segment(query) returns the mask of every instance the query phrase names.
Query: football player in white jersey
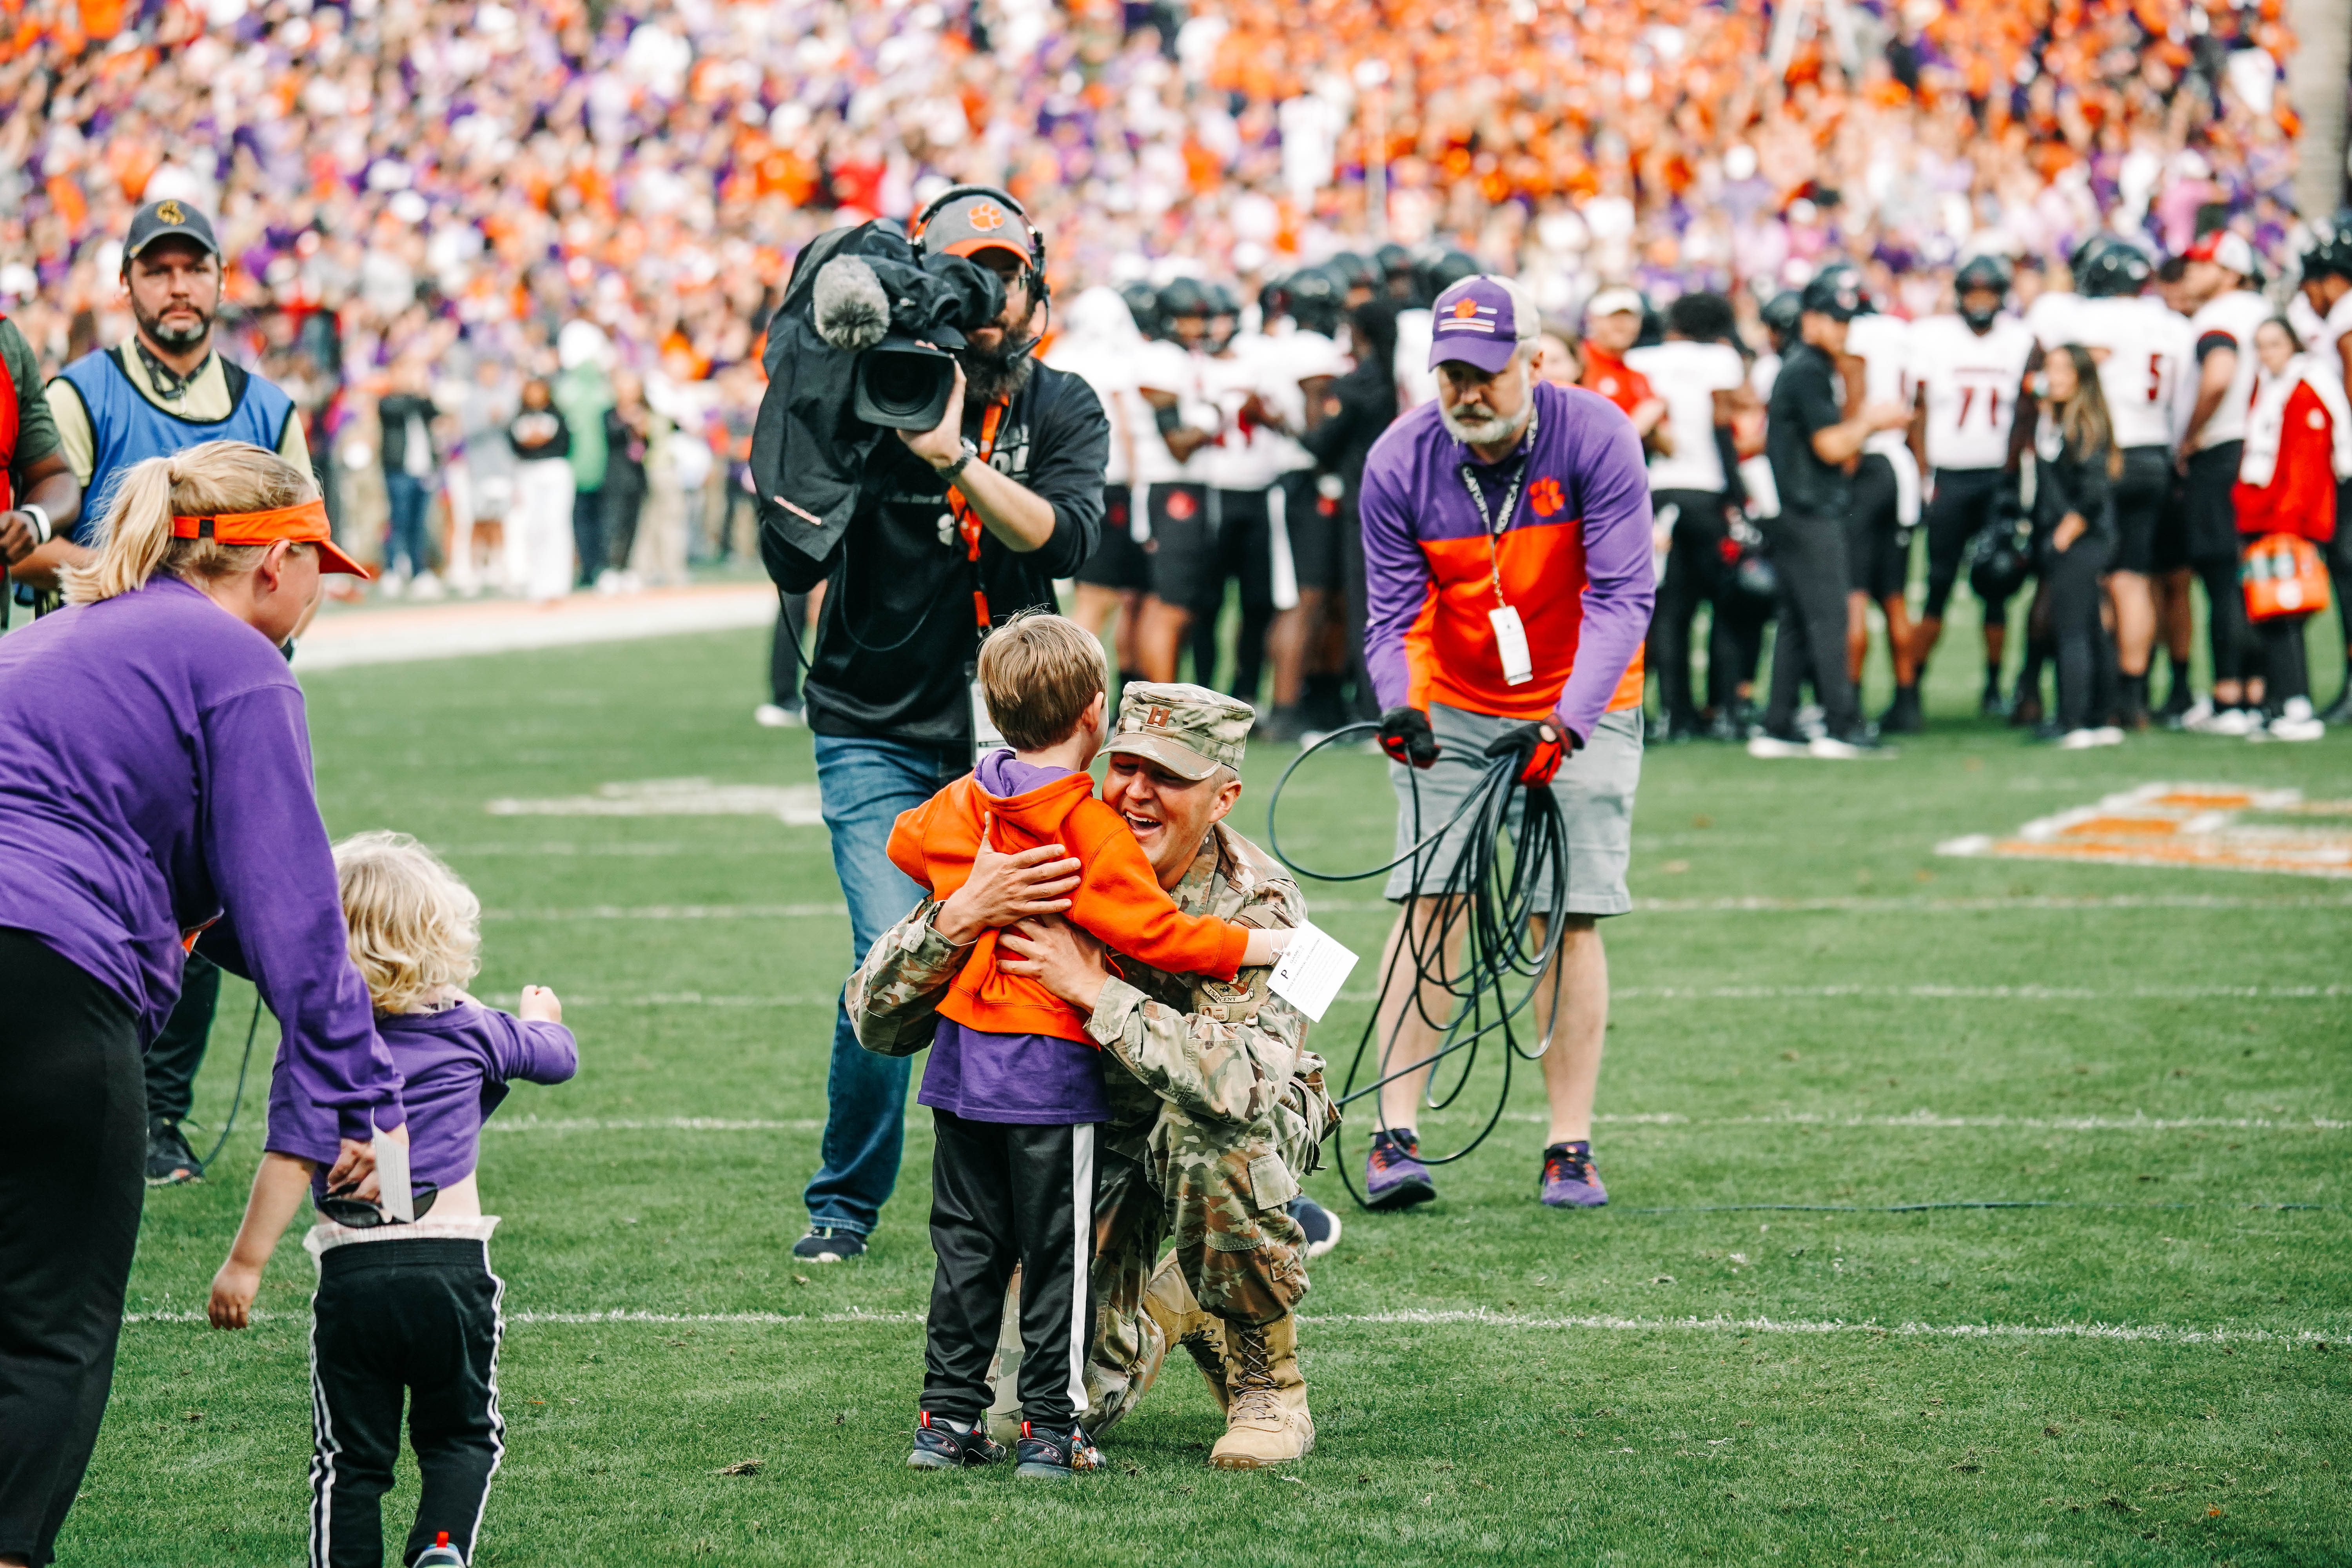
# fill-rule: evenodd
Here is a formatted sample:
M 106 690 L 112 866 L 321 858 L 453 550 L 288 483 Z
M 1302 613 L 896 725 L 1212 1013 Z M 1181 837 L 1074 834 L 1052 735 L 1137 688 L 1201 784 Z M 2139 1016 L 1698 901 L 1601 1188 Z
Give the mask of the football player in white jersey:
M 1162 451 L 1138 459 L 1150 479 L 1145 486 L 1151 586 L 1141 609 L 1135 656 L 1146 679 L 1172 683 L 1197 605 L 1207 594 L 1206 581 L 1215 567 L 1207 451 L 1222 433 L 1222 416 L 1207 377 L 1211 298 L 1197 280 L 1180 278 L 1161 288 L 1158 300 L 1165 338 L 1144 346 L 1136 377 L 1139 395 L 1150 406 Z
M 2109 584 L 2121 679 L 2121 720 L 2126 730 L 2145 725 L 2147 665 L 2156 630 L 2151 586 L 2157 538 L 2168 496 L 2180 405 L 2189 385 L 2195 352 L 2189 326 L 2158 298 L 2142 293 L 2154 273 L 2147 256 L 2121 238 L 2106 238 L 2081 258 L 2077 285 L 2085 300 L 2063 325 L 2095 358 L 2125 468 L 2114 489 L 2116 538 L 2115 566 Z M 2221 525 L 2233 530 L 2227 481 L 2220 486 Z M 2191 474 L 2191 541 L 2196 537 L 2196 478 Z M 2236 557 L 2233 531 L 2230 552 L 2233 574 Z
M 2251 396 L 2258 366 L 2253 350 L 2253 331 L 2276 312 L 2252 287 L 2255 268 L 2251 247 L 2242 236 L 2221 230 L 2202 236 L 2185 253 L 2184 291 L 2198 305 L 2189 321 L 2198 364 L 2196 395 L 2179 442 L 2186 478 L 2190 565 L 2206 587 L 2212 687 L 2210 710 L 2193 711 L 2182 721 L 2187 729 L 2243 736 L 2260 721 L 2259 704 L 2248 684 L 2262 675 L 2262 656 L 2243 610 L 2233 493 L 2240 468 Z M 2119 652 L 2127 683 L 2133 670 L 2119 594 Z
M 2032 329 L 2003 310 L 2013 279 L 2006 259 L 1984 253 L 1963 262 L 1953 276 L 1958 311 L 1918 321 L 1911 333 L 1911 363 L 1920 416 L 1914 426 L 1932 492 L 1926 511 L 1928 575 L 1926 603 L 1912 645 L 1915 671 L 1923 672 L 1942 632 L 1946 610 L 1972 541 L 1998 521 L 2003 492 L 2013 492 L 2018 479 L 2011 463 L 2012 430 L 2028 396 L 2025 374 L 2037 347 Z M 2000 711 L 2007 600 L 1983 605 L 1984 686 L 1980 707 L 1989 713 Z M 2078 298 L 2044 293 L 2041 300 Z
M 1894 703 L 1879 720 L 1881 730 L 1899 733 L 1918 732 L 1921 724 L 1906 591 L 1912 531 L 1918 520 L 1921 489 L 1919 467 L 1906 429 L 1880 430 L 1867 438 L 1852 474 L 1852 505 L 1847 522 L 1847 554 L 1850 575 L 1847 653 L 1849 678 L 1859 693 L 1868 650 L 1869 609 L 1877 605 L 1885 619 L 1896 689 Z M 1915 391 L 1910 376 L 1909 322 L 1873 310 L 1853 318 L 1839 368 L 1851 387 L 1858 369 L 1864 403 L 1911 406 Z
M 1299 441 L 1332 382 L 1350 367 L 1336 339 L 1342 324 L 1344 288 L 1328 274 L 1310 268 L 1272 285 L 1261 294 L 1262 331 L 1236 342 L 1236 349 L 1253 366 L 1254 401 L 1245 403 L 1243 415 L 1264 430 L 1276 458 L 1276 476 L 1267 493 L 1276 615 L 1266 641 L 1272 669 L 1272 710 L 1259 723 L 1260 738 L 1295 742 L 1307 727 L 1300 707 L 1309 667 L 1327 644 L 1328 611 L 1341 585 L 1341 541 L 1338 531 L 1339 486 L 1327 496 L 1318 485 L 1315 459 Z
M 1412 268 L 1415 303 L 1399 311 L 1396 319 L 1397 341 L 1394 361 L 1400 414 L 1436 398 L 1436 372 L 1429 366 L 1429 353 L 1434 330 L 1429 306 L 1446 287 L 1479 273 L 1477 261 L 1459 250 L 1446 249 L 1425 257 Z
M 2302 258 L 2301 300 L 2319 320 L 2318 330 L 2303 334 L 2314 357 L 2337 364 L 2352 396 L 2352 223 L 2336 223 L 2319 231 Z M 2352 724 L 2352 479 L 2338 483 L 2336 532 L 2326 553 L 2338 617 L 2347 648 L 2344 689 L 2334 704 L 2318 717 L 2329 724 Z
M 1663 716 L 1660 738 L 1677 742 L 1698 737 L 1705 721 L 1692 681 L 1691 628 L 1699 606 L 1713 606 L 1709 664 L 1733 658 L 1722 602 L 1730 569 L 1723 548 L 1729 540 L 1728 482 L 1723 452 L 1733 420 L 1741 409 L 1757 404 L 1747 384 L 1747 367 L 1731 342 L 1737 325 L 1731 302 L 1720 294 L 1694 291 L 1676 298 L 1664 311 L 1664 342 L 1624 353 L 1625 364 L 1641 374 L 1665 405 L 1672 449 L 1650 454 L 1648 465 L 1654 515 L 1669 537 L 1667 563 L 1658 592 L 1649 643 L 1651 667 L 1659 677 Z
M 1069 305 L 1045 363 L 1079 375 L 1094 388 L 1111 424 L 1111 443 L 1104 476 L 1105 507 L 1101 540 L 1094 554 L 1076 571 L 1072 618 L 1097 637 L 1116 616 L 1114 645 L 1120 681 L 1142 679 L 1135 653 L 1142 598 L 1150 584 L 1150 562 L 1136 530 L 1138 500 L 1150 484 L 1175 469 L 1137 380 L 1145 359 L 1146 337 L 1127 300 L 1109 288 L 1098 286 L 1084 291 Z

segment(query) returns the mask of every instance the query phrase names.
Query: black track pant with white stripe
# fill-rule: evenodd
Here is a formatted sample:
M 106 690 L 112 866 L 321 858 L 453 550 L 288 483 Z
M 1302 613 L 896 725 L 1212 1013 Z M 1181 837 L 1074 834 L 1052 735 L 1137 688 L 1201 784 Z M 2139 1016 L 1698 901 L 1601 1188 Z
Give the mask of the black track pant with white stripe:
M 470 1563 L 491 1479 L 503 1453 L 496 1372 L 502 1282 L 488 1270 L 486 1243 L 455 1237 L 346 1244 L 322 1254 L 312 1339 L 314 1426 L 310 1563 L 312 1568 L 379 1568 L 383 1557 L 380 1500 L 392 1484 L 406 1392 L 410 1435 L 421 1483 L 416 1517 L 399 1561 L 410 1563 L 443 1532 Z
M 1095 1179 L 1095 1126 L 1045 1126 L 973 1121 L 936 1107 L 931 1234 L 938 1264 L 928 1320 L 922 1410 L 964 1421 L 979 1420 L 992 1401 L 987 1373 L 1003 1320 L 1006 1289 L 1015 1263 L 1022 1269 L 1020 1395 L 1025 1418 L 1041 1427 L 1066 1431 L 1086 1410 L 1084 1378 L 1096 1316 L 1089 1282 Z

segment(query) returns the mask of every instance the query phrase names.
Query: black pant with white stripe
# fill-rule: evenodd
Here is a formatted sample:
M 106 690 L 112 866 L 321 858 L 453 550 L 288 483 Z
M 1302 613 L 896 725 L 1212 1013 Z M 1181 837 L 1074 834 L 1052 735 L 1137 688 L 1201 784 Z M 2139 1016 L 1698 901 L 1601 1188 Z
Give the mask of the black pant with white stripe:
M 931 1234 L 938 1264 L 928 1320 L 922 1410 L 966 1422 L 981 1419 L 992 1400 L 987 1372 L 1003 1321 L 1005 1295 L 1014 1264 L 1022 1270 L 1020 1395 L 1024 1417 L 1040 1427 L 1066 1432 L 1085 1410 L 1084 1376 L 1096 1315 L 1089 1284 L 1095 1178 L 1095 1127 L 1089 1124 L 1048 1126 L 977 1121 L 936 1108 Z
M 443 1532 L 470 1563 L 490 1483 L 503 1452 L 496 1371 L 502 1284 L 488 1268 L 486 1243 L 455 1237 L 350 1243 L 322 1254 L 312 1339 L 313 1436 L 310 1568 L 379 1568 L 383 1557 L 380 1500 L 390 1488 L 399 1446 L 404 1392 L 408 1394 L 410 1435 L 421 1483 L 416 1517 L 399 1561 L 410 1563 Z

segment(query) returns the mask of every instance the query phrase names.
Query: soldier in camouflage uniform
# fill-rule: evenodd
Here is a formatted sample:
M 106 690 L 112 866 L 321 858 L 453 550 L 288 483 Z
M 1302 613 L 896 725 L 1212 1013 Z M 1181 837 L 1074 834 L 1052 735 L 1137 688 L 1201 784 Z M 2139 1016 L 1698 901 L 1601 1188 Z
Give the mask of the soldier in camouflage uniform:
M 1322 1083 L 1322 1060 L 1303 1048 L 1307 1020 L 1268 989 L 1268 968 L 1244 969 L 1231 984 L 1156 971 L 1127 958 L 1109 974 L 1090 939 L 1055 921 L 1052 930 L 1012 930 L 1000 941 L 1058 994 L 1057 976 L 1074 977 L 1072 1003 L 1090 1014 L 1088 1032 L 1122 1069 L 1104 1073 L 1112 1118 L 1099 1131 L 1094 1283 L 1098 1332 L 1087 1379 L 1090 1431 L 1098 1435 L 1134 1407 L 1177 1342 L 1200 1363 L 1230 1422 L 1211 1459 L 1222 1468 L 1250 1468 L 1297 1458 L 1312 1446 L 1313 1427 L 1297 1363 L 1295 1308 L 1307 1289 L 1305 1237 L 1286 1208 L 1339 1119 Z M 1289 875 L 1222 820 L 1241 791 L 1236 773 L 1254 713 L 1247 706 L 1195 686 L 1135 683 L 1125 688 L 1104 799 L 1146 827 L 1139 839 L 1181 910 L 1275 929 L 1304 921 L 1304 900 Z M 880 938 L 848 986 L 848 1013 L 866 1049 L 907 1056 L 930 1042 L 938 1002 L 971 952 L 971 941 L 952 942 L 938 930 L 945 905 L 929 900 Z

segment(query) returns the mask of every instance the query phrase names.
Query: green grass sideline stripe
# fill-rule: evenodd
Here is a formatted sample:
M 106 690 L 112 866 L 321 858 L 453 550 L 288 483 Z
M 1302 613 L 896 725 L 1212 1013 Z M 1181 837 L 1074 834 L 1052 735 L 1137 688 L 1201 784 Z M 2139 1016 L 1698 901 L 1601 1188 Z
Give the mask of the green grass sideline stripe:
M 1731 897 L 1712 899 L 1636 899 L 1634 913 L 1861 912 L 1867 913 L 1958 913 L 2041 910 L 2073 912 L 2104 910 L 2352 909 L 2352 895 L 2229 896 L 2225 895 L 1998 895 L 1941 898 L 1844 896 L 1812 898 Z M 845 917 L 846 906 L 841 903 L 626 905 L 591 905 L 565 908 L 485 910 L 481 919 L 495 921 L 630 921 L 742 920 Z M 1316 898 L 1309 894 L 1310 910 L 1344 913 L 1385 912 L 1395 908 L 1387 901 Z
M 1469 1310 L 1411 1310 L 1360 1314 L 1299 1314 L 1302 1324 L 1340 1328 L 1463 1325 L 1530 1331 L 1585 1330 L 1612 1331 L 1813 1335 L 1853 1334 L 1942 1339 L 2073 1339 L 2184 1344 L 2220 1343 L 2330 1343 L 2346 1336 L 2341 1330 L 2198 1329 L 2159 1324 L 1882 1324 L 1865 1321 L 1702 1318 L 1630 1318 L 1612 1315 L 1541 1316 Z M 663 1326 L 744 1326 L 920 1325 L 922 1313 L 864 1311 L 800 1314 L 753 1311 L 688 1313 L 615 1309 L 602 1311 L 514 1310 L 502 1314 L 507 1326 L 559 1327 L 647 1325 Z M 189 1326 L 205 1324 L 205 1314 L 191 1310 L 124 1314 L 125 1326 Z M 308 1322 L 310 1314 L 255 1311 L 256 1321 Z

